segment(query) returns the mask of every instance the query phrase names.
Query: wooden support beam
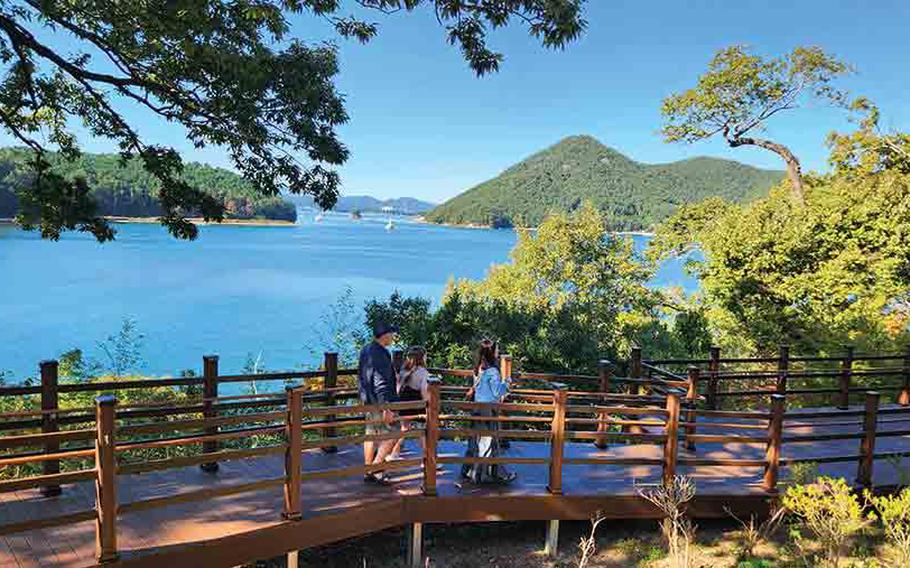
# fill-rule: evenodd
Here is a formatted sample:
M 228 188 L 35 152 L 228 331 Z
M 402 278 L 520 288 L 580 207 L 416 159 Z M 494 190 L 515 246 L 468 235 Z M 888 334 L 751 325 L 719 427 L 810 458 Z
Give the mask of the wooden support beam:
M 845 346 L 845 355 L 841 361 L 841 365 L 839 387 L 839 394 L 837 403 L 837 407 L 841 409 L 849 409 L 849 395 L 851 386 L 852 374 L 852 369 L 854 354 L 854 350 L 853 346 Z
M 676 471 L 678 448 L 678 432 L 680 405 L 678 394 L 668 394 L 666 404 L 667 415 L 666 422 L 666 439 L 664 447 L 663 468 L 663 481 L 666 486 L 670 486 L 673 482 Z
M 423 534 L 423 523 L 415 522 L 410 525 L 407 531 L 407 559 L 406 563 L 409 568 L 423 568 L 424 549 Z
M 437 483 L 437 449 L 440 432 L 439 418 L 441 399 L 441 381 L 434 377 L 428 380 L 428 398 L 426 412 L 424 466 L 423 494 L 427 496 L 435 496 Z
M 95 453 L 96 475 L 96 558 L 99 563 L 113 562 L 118 559 L 116 522 L 118 505 L 116 494 L 115 420 L 116 398 L 111 395 L 103 395 L 96 398 L 96 444 Z
M 696 450 L 695 443 L 691 437 L 697 434 L 695 424 L 697 416 L 695 412 L 696 404 L 698 396 L 697 387 L 700 376 L 700 369 L 696 366 L 689 366 L 687 373 L 688 388 L 687 389 L 686 401 L 687 405 L 685 435 L 685 449 L 692 451 Z
M 598 363 L 599 387 L 599 392 L 607 394 L 611 391 L 611 382 L 613 370 L 611 362 L 607 360 L 600 360 Z M 609 429 L 609 425 L 607 421 L 608 414 L 604 413 L 598 413 L 598 419 L 602 421 L 597 424 L 597 433 L 606 433 Z M 606 449 L 608 446 L 606 437 L 595 438 L 594 445 L 599 449 Z
M 299 568 L 299 551 L 291 551 L 287 553 L 287 568 Z
M 782 441 L 783 422 L 786 396 L 778 394 L 771 394 L 771 413 L 768 426 L 768 440 L 766 448 L 766 462 L 763 480 L 763 489 L 770 493 L 777 493 L 777 487 Z
M 709 410 L 717 410 L 717 396 L 719 379 L 718 378 L 720 363 L 720 348 L 716 346 L 711 346 L 709 352 L 709 380 L 706 395 L 706 404 Z
M 560 383 L 553 383 L 553 397 L 554 413 L 551 425 L 551 452 L 549 472 L 548 490 L 552 495 L 562 495 L 562 471 L 564 450 L 567 396 L 567 385 Z
M 865 405 L 863 437 L 861 441 L 860 452 L 860 460 L 858 465 L 857 478 L 856 482 L 866 489 L 871 489 L 873 485 L 873 472 L 877 419 L 880 397 L 880 393 L 875 391 L 866 391 Z
M 59 366 L 57 360 L 46 360 L 39 363 L 41 386 L 41 409 L 43 413 L 41 417 L 41 433 L 54 433 L 58 431 L 58 425 L 57 414 L 48 411 L 58 410 L 58 374 Z M 43 475 L 53 475 L 60 473 L 60 464 L 58 460 L 45 460 L 43 466 Z M 62 488 L 58 485 L 47 485 L 40 488 L 41 495 L 47 497 L 60 495 Z M 54 440 L 44 443 L 44 452 L 50 454 L 58 452 L 60 448 L 59 441 Z
M 287 400 L 286 429 L 287 447 L 285 451 L 285 471 L 284 504 L 283 518 L 290 520 L 300 520 L 302 515 L 301 504 L 301 482 L 302 448 L 303 433 L 302 428 L 302 389 L 288 386 L 286 390 Z
M 549 520 L 546 527 L 545 546 L 544 551 L 545 555 L 551 558 L 555 558 L 558 553 L 558 546 L 559 530 L 560 520 Z
M 324 352 L 324 358 L 323 367 L 325 374 L 323 384 L 326 391 L 326 406 L 335 406 L 336 400 L 334 390 L 337 386 L 338 370 L 338 353 L 334 352 Z M 336 436 L 336 431 L 334 427 L 327 427 L 323 432 L 323 436 L 327 438 Z M 324 446 L 321 450 L 326 453 L 336 453 L 338 449 L 336 446 Z M 335 420 L 335 416 L 326 416 L 326 421 L 331 421 Z
M 217 398 L 218 394 L 218 369 L 219 359 L 217 355 L 207 355 L 203 357 L 203 418 L 210 419 L 216 418 L 218 413 L 214 406 L 212 399 Z M 218 451 L 218 441 L 203 442 L 202 453 L 214 453 Z M 204 472 L 214 473 L 218 471 L 219 467 L 218 462 L 200 463 L 200 467 Z M 216 435 L 219 430 L 219 426 L 210 426 L 205 429 L 206 435 Z
M 787 381 L 789 370 L 789 345 L 785 344 L 779 345 L 778 368 L 777 381 L 776 388 L 777 394 L 786 394 L 787 388 Z

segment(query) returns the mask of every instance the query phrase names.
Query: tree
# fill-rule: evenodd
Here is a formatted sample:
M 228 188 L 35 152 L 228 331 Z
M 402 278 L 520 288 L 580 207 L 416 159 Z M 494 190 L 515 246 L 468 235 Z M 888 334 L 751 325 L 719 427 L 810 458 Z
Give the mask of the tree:
M 321 208 L 331 207 L 337 199 L 339 176 L 332 168 L 344 162 L 350 153 L 335 132 L 349 117 L 333 81 L 339 67 L 335 47 L 326 43 L 309 44 L 289 36 L 288 16 L 303 13 L 327 19 L 341 37 L 367 42 L 378 33 L 377 24 L 353 17 L 339 16 L 343 4 L 338 0 L 151 0 L 143 2 L 121 2 L 113 0 L 0 0 L 0 61 L 5 65 L 0 83 L 0 123 L 33 152 L 32 178 L 20 188 L 20 222 L 26 229 L 39 226 L 43 237 L 57 239 L 64 230 L 88 231 L 101 241 L 113 238 L 111 227 L 98 216 L 84 179 L 69 180 L 51 170 L 46 154 L 50 145 L 71 159 L 79 154 L 79 144 L 70 127 L 74 121 L 82 123 L 91 135 L 115 141 L 124 159 L 137 158 L 160 183 L 161 222 L 176 237 L 194 239 L 198 230 L 186 217 L 192 213 L 208 220 L 222 220 L 225 205 L 180 177 L 184 164 L 175 149 L 146 143 L 138 127 L 121 108 L 132 106 L 182 127 L 195 146 L 223 146 L 236 167 L 260 195 L 275 196 L 283 189 L 295 194 L 310 194 Z M 361 9 L 381 12 L 414 11 L 423 6 L 433 9 L 450 42 L 458 46 L 477 75 L 497 71 L 504 56 L 487 46 L 486 33 L 517 19 L 547 47 L 561 47 L 584 31 L 581 0 L 356 0 Z M 75 54 L 66 54 L 60 46 L 76 44 Z
M 763 129 L 767 120 L 781 112 L 794 109 L 812 99 L 842 104 L 846 95 L 831 84 L 834 79 L 850 71 L 849 66 L 826 53 L 820 47 L 798 47 L 785 56 L 767 60 L 752 54 L 744 46 L 731 46 L 719 51 L 709 63 L 707 72 L 699 77 L 697 86 L 681 93 L 669 95 L 663 102 L 662 112 L 666 120 L 662 133 L 666 141 L 691 143 L 721 134 L 731 148 L 749 145 L 766 149 L 780 156 L 785 162 L 793 197 L 801 205 L 805 200 L 803 179 L 799 160 L 788 147 L 778 142 L 753 136 L 754 131 Z
M 778 188 L 768 197 L 746 205 L 723 204 L 716 199 L 680 208 L 671 220 L 660 226 L 652 243 L 654 259 L 681 252 L 694 245 L 704 253 L 704 260 L 693 263 L 702 284 L 704 314 L 723 345 L 744 353 L 772 352 L 777 344 L 785 341 L 804 353 L 841 351 L 846 342 L 868 352 L 899 348 L 910 336 L 910 223 L 910 136 L 902 133 L 883 134 L 878 131 L 878 110 L 862 98 L 853 107 L 866 113 L 855 132 L 830 135 L 832 173 L 805 178 L 814 198 L 798 209 L 788 199 L 780 199 L 786 187 Z

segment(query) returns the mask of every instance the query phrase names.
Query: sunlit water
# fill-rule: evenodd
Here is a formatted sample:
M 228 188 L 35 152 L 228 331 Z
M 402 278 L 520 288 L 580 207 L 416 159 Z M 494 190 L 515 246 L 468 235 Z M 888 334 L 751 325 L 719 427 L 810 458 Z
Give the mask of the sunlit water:
M 266 369 L 287 369 L 312 365 L 324 346 L 319 344 L 321 319 L 349 286 L 358 311 L 367 298 L 386 297 L 396 289 L 407 295 L 421 295 L 437 301 L 450 277 L 481 278 L 491 263 L 504 262 L 516 240 L 514 232 L 442 227 L 398 220 L 394 231 L 385 231 L 386 218 L 369 216 L 356 222 L 343 215 L 329 215 L 316 224 L 312 213 L 301 212 L 301 224 L 293 227 L 204 226 L 197 242 L 173 240 L 161 226 L 146 224 L 119 225 L 116 242 L 100 245 L 87 235 L 67 234 L 58 243 L 43 241 L 37 235 L 0 224 L 0 371 L 11 371 L 13 383 L 36 373 L 38 362 L 78 346 L 91 358 L 103 360 L 96 343 L 118 331 L 124 317 L 134 318 L 143 337 L 144 374 L 169 376 L 183 369 L 200 369 L 202 354 L 219 353 L 222 373 L 239 373 L 249 355 L 261 357 Z M 698 284 L 683 272 L 681 260 L 664 263 L 653 282 L 657 286 L 682 286 L 691 292 Z M 635 236 L 637 248 L 643 247 L 648 237 Z

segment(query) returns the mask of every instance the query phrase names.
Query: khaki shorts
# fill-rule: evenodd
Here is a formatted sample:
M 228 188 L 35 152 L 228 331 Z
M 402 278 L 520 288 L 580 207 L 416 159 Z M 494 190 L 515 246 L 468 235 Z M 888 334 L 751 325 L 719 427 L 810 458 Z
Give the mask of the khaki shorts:
M 366 426 L 366 435 L 376 435 L 390 433 L 395 431 L 392 425 L 386 424 L 383 420 L 383 412 L 369 412 L 365 414 L 367 422 L 371 422 L 376 421 L 376 423 L 368 423 Z

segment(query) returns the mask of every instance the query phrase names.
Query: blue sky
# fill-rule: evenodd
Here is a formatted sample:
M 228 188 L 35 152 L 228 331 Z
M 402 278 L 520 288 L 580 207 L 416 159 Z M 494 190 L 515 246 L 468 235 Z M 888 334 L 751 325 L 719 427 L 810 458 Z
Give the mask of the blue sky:
M 477 79 L 468 68 L 457 49 L 447 44 L 431 13 L 423 9 L 414 14 L 367 14 L 380 25 L 379 36 L 368 45 L 338 39 L 341 66 L 338 87 L 346 95 L 351 121 L 339 130 L 353 157 L 342 169 L 345 194 L 369 194 L 384 197 L 408 195 L 439 202 L 495 175 L 518 160 L 571 134 L 588 134 L 642 162 L 666 162 L 703 154 L 728 158 L 763 167 L 782 167 L 774 155 L 757 149 L 728 149 L 718 141 L 687 146 L 666 144 L 659 138 L 661 98 L 693 84 L 716 49 L 735 43 L 746 44 L 765 55 L 778 55 L 798 45 L 819 45 L 857 68 L 857 74 L 841 83 L 853 93 L 867 95 L 882 107 L 884 126 L 910 131 L 910 3 L 905 0 L 847 1 L 843 0 L 759 1 L 662 1 L 589 0 L 586 15 L 589 25 L 586 35 L 563 51 L 545 50 L 518 25 L 492 34 L 489 43 L 507 54 L 501 73 Z M 772 122 L 766 135 L 790 146 L 808 170 L 825 168 L 824 136 L 833 129 L 849 128 L 844 113 L 824 106 L 797 110 Z M 185 158 L 230 167 L 229 161 L 216 147 L 197 152 L 173 126 L 131 111 L 148 141 L 169 144 L 184 152 Z M 319 39 L 330 37 L 327 25 L 302 16 L 292 22 L 296 37 Z M 87 150 L 108 152 L 114 147 L 106 141 L 86 140 Z

